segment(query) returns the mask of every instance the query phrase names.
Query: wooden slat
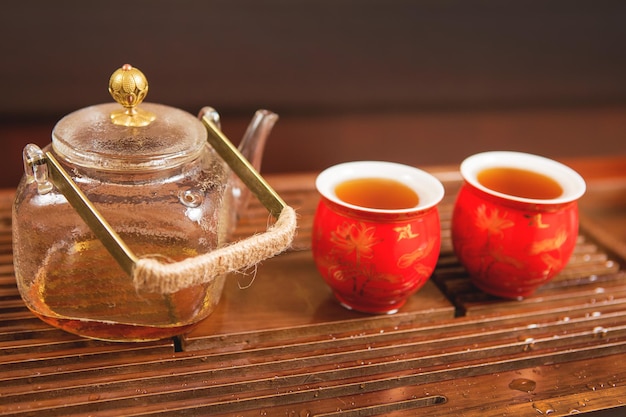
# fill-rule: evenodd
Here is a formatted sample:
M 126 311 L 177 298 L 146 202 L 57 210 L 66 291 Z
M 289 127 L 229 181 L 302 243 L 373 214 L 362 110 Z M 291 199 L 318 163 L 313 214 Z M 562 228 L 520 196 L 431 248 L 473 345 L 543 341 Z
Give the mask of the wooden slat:
M 514 370 L 550 363 L 561 363 L 604 356 L 624 352 L 626 348 L 626 315 L 621 312 L 609 314 L 591 314 L 566 320 L 544 317 L 543 322 L 532 326 L 522 325 L 512 317 L 489 320 L 472 320 L 458 319 L 428 327 L 340 335 L 315 343 L 281 343 L 277 345 L 213 353 L 206 350 L 196 355 L 178 355 L 170 359 L 155 361 L 145 357 L 137 358 L 137 363 L 75 371 L 65 370 L 41 375 L 7 379 L 0 404 L 8 410 L 46 410 L 46 415 L 68 415 L 86 412 L 96 404 L 104 411 L 101 415 L 123 414 L 157 412 L 164 408 L 185 409 L 192 407 L 196 413 L 237 412 L 289 404 L 322 413 L 335 411 L 315 402 L 359 394 L 372 394 L 379 391 Z

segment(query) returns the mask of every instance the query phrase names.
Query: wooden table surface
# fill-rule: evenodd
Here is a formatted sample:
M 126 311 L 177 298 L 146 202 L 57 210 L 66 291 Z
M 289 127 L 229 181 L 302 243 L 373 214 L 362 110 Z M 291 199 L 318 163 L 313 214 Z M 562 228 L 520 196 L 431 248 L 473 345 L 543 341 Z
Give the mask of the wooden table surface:
M 441 205 L 443 239 L 440 261 L 431 280 L 396 315 L 372 316 L 349 311 L 338 305 L 316 271 L 310 252 L 310 227 L 318 198 L 313 186 L 315 173 L 271 175 L 267 179 L 299 215 L 299 232 L 291 250 L 259 265 L 255 271 L 230 276 L 217 310 L 189 334 L 173 340 L 145 343 L 112 343 L 84 339 L 50 327 L 33 316 L 19 298 L 12 267 L 10 207 L 14 190 L 0 190 L 0 415 L 91 416 L 150 415 L 273 416 L 492 416 L 568 415 L 572 414 L 617 415 L 626 411 L 626 257 L 626 155 L 603 158 L 567 160 L 588 181 L 588 191 L 581 201 L 581 231 L 575 253 L 563 274 L 524 301 L 506 301 L 486 296 L 473 287 L 452 252 L 449 236 L 450 211 L 461 179 L 455 167 L 426 167 L 444 183 L 447 195 Z M 238 237 L 266 229 L 267 213 L 254 202 L 238 229 Z

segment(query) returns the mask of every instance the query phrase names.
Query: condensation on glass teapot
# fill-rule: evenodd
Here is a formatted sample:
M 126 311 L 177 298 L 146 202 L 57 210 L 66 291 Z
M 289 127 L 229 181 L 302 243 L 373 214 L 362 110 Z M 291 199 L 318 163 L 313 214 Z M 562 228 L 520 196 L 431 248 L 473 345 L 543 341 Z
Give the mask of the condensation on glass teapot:
M 126 64 L 112 74 L 108 88 L 117 103 L 100 104 L 78 110 L 60 119 L 52 133 L 52 143 L 43 149 L 29 144 L 24 150 L 25 174 L 17 190 L 13 213 L 14 251 L 15 272 L 20 292 L 28 308 L 44 321 L 68 331 L 89 337 L 110 340 L 152 340 L 182 334 L 212 312 L 220 297 L 224 281 L 223 274 L 208 282 L 169 294 L 138 291 L 127 274 L 115 261 L 58 188 L 52 185 L 44 158 L 47 152 L 53 155 L 85 195 L 138 257 L 154 256 L 172 262 L 208 252 L 224 244 L 235 220 L 233 216 L 245 194 L 225 163 L 207 143 L 207 132 L 200 120 L 185 111 L 164 105 L 142 102 L 148 91 L 147 79 L 138 69 Z M 257 112 L 241 144 L 250 160 L 259 162 L 265 140 L 277 116 L 267 111 Z M 211 109 L 202 112 L 213 111 L 212 117 L 219 123 L 219 116 Z

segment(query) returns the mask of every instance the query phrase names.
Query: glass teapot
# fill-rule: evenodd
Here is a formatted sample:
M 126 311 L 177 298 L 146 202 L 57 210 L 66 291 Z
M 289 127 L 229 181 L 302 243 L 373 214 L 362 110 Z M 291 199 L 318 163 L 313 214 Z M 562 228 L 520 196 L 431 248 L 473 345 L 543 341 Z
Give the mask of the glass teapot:
M 141 104 L 148 91 L 148 84 L 142 72 L 125 64 L 110 77 L 109 91 L 117 103 L 100 104 L 75 111 L 59 120 L 52 133 L 52 143 L 42 149 L 30 143 L 23 151 L 25 174 L 18 187 L 13 208 L 13 244 L 15 272 L 20 293 L 28 308 L 44 321 L 67 331 L 92 338 L 120 341 L 156 340 L 184 333 L 210 314 L 218 303 L 226 273 L 247 268 L 288 248 L 295 230 L 295 215 L 257 172 L 265 140 L 278 117 L 270 111 L 258 111 L 249 126 L 238 151 L 219 130 L 219 114 L 211 108 L 203 108 L 197 118 L 179 109 L 152 103 Z M 265 233 L 226 245 L 236 222 L 236 214 L 245 208 L 250 189 L 278 220 Z

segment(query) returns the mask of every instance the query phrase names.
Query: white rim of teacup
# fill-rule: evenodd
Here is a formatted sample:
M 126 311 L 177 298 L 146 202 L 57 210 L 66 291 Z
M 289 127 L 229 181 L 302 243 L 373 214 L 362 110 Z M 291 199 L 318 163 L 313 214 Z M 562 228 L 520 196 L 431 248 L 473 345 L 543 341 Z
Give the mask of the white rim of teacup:
M 460 172 L 465 181 L 488 194 L 520 202 L 538 204 L 563 204 L 578 200 L 586 192 L 586 182 L 576 171 L 561 163 L 545 157 L 528 153 L 509 151 L 491 151 L 472 155 L 464 160 L 460 166 Z M 551 199 L 535 199 L 520 197 L 498 192 L 490 189 L 478 182 L 477 177 L 479 172 L 485 169 L 505 167 L 524 169 L 545 175 L 557 181 L 563 190 L 561 196 Z
M 327 168 L 318 175 L 315 182 L 318 192 L 327 199 L 339 205 L 357 210 L 373 213 L 401 214 L 425 210 L 435 206 L 444 198 L 444 188 L 440 181 L 432 175 L 420 169 L 399 163 L 380 161 L 355 161 L 343 163 Z M 408 186 L 417 193 L 419 200 L 417 206 L 401 209 L 375 209 L 349 204 L 339 199 L 335 193 L 336 186 L 345 181 L 360 178 L 380 178 L 397 180 Z

